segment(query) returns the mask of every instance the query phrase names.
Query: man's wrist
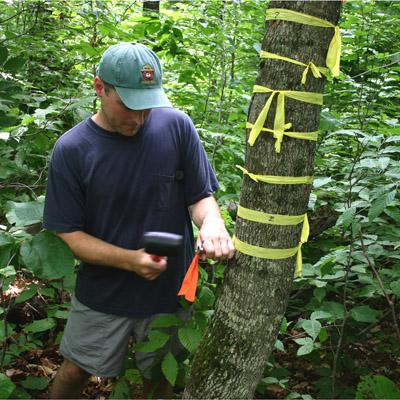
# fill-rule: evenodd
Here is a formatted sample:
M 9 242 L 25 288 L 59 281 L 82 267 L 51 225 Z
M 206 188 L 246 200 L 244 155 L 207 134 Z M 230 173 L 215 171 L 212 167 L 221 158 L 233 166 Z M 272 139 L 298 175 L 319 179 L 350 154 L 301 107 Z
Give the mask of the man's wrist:
M 136 272 L 137 270 L 137 265 L 138 251 L 136 250 L 132 250 L 124 249 L 124 252 L 120 266 L 121 269 L 131 272 Z
M 216 224 L 220 224 L 224 226 L 225 226 L 225 224 L 223 219 L 220 214 L 215 214 L 213 215 L 208 215 L 204 218 L 203 223 L 203 224 L 208 223 Z

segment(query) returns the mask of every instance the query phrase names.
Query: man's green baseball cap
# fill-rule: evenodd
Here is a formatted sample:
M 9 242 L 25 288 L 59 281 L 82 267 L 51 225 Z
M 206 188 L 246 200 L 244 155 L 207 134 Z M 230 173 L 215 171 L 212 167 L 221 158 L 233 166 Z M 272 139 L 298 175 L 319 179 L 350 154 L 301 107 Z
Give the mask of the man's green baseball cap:
M 162 70 L 160 60 L 154 52 L 145 46 L 140 44 L 123 42 L 112 46 L 106 50 L 100 61 L 98 69 L 98 76 L 106 82 L 114 86 L 117 92 L 125 106 L 133 110 L 139 110 L 164 107 L 172 107 L 162 87 Z

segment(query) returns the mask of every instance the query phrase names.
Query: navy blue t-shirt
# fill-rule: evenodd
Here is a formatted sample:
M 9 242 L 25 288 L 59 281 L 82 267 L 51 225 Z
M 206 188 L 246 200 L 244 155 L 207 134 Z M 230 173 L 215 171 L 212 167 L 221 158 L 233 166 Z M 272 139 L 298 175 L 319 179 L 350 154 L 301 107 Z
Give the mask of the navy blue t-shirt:
M 58 139 L 53 151 L 49 172 L 44 214 L 44 228 L 64 233 L 80 230 L 109 243 L 128 249 L 142 248 L 141 240 L 146 231 L 172 232 L 183 235 L 184 243 L 178 257 L 169 257 L 167 269 L 155 280 L 149 281 L 132 272 L 82 262 L 77 275 L 76 296 L 78 300 L 94 310 L 122 316 L 143 317 L 157 313 L 175 312 L 178 307 L 177 293 L 194 252 L 193 232 L 188 207 L 200 200 L 211 195 L 219 186 L 190 117 L 174 108 L 153 109 L 139 132 L 134 137 L 128 137 L 102 129 L 90 118 L 80 123 Z

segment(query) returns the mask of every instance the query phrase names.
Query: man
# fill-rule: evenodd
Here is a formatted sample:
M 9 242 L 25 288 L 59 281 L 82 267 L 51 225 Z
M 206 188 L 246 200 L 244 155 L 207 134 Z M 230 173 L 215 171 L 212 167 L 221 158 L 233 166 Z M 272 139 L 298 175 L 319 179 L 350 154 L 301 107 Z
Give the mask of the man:
M 103 55 L 93 84 L 101 103 L 101 108 L 95 115 L 79 124 L 58 139 L 53 152 L 49 173 L 44 216 L 44 228 L 56 231 L 81 261 L 71 311 L 60 348 L 65 359 L 56 376 L 50 394 L 51 398 L 79 398 L 90 375 L 109 377 L 120 374 L 131 334 L 137 342 L 145 339 L 149 324 L 158 314 L 180 312 L 177 293 L 193 254 L 194 245 L 191 219 L 199 228 L 198 243 L 202 243 L 204 257 L 222 260 L 233 257 L 234 248 L 220 215 L 218 206 L 212 195 L 218 184 L 191 120 L 187 115 L 173 108 L 163 90 L 161 65 L 155 53 L 143 45 L 132 43 L 122 43 L 110 47 Z M 178 256 L 155 261 L 141 247 L 141 238 L 146 231 L 163 231 L 183 235 L 184 242 Z M 165 382 L 151 382 L 149 367 L 157 354 L 136 354 L 136 361 L 148 389 L 158 385 L 157 396 L 170 397 L 173 391 Z

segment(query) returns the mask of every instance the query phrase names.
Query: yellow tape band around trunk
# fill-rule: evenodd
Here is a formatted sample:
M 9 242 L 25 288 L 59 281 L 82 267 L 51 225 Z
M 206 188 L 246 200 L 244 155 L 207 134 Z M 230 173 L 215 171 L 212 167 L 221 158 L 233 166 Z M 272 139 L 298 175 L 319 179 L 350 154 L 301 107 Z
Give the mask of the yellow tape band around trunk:
M 299 246 L 292 248 L 287 249 L 265 248 L 259 247 L 240 241 L 234 234 L 233 238 L 233 242 L 235 246 L 236 250 L 248 255 L 255 257 L 267 259 L 283 259 L 291 257 L 295 255 L 299 251 Z
M 295 248 L 291 249 L 265 249 L 255 246 L 249 245 L 243 242 L 239 243 L 240 248 L 236 247 L 240 251 L 246 254 L 262 258 L 269 258 L 273 259 L 290 257 L 297 253 L 296 270 L 296 274 L 297 276 L 301 275 L 302 267 L 302 255 L 301 250 L 302 244 L 308 241 L 310 229 L 307 214 L 299 215 L 295 216 L 275 214 L 270 214 L 254 210 L 248 209 L 239 205 L 238 208 L 238 216 L 243 219 L 261 223 L 286 226 L 287 225 L 296 225 L 303 222 L 303 224 L 300 241 L 299 245 Z M 293 250 L 297 248 L 297 252 Z M 273 255 L 270 257 L 265 255 Z
M 267 10 L 266 16 L 266 20 L 281 20 L 299 23 L 314 26 L 334 29 L 334 33 L 328 49 L 326 60 L 326 65 L 331 71 L 333 76 L 335 77 L 339 76 L 340 66 L 341 40 L 341 36 L 339 27 L 325 20 L 309 15 L 287 9 L 271 8 Z
M 306 214 L 291 216 L 290 215 L 272 214 L 246 208 L 240 205 L 239 204 L 237 214 L 240 218 L 266 224 L 281 225 L 296 225 L 301 223 L 305 220 Z
M 276 138 L 275 149 L 278 154 L 281 148 L 281 144 L 285 131 L 291 127 L 291 123 L 285 123 L 285 96 L 289 97 L 293 99 L 313 104 L 319 105 L 323 105 L 323 96 L 321 93 L 296 91 L 278 90 L 274 90 L 260 85 L 256 85 L 252 88 L 254 93 L 271 93 L 264 107 L 258 117 L 252 128 L 247 142 L 252 146 L 258 137 L 264 125 L 266 119 L 273 99 L 276 94 L 278 95 L 277 102 L 273 133 L 274 138 Z
M 240 169 L 243 173 L 247 175 L 256 182 L 261 182 L 273 184 L 312 184 L 313 180 L 312 176 L 293 177 L 285 176 L 279 176 L 259 175 L 253 174 L 243 167 L 236 165 L 236 167 Z
M 282 135 L 290 137 L 292 138 L 316 141 L 318 140 L 318 135 L 319 131 L 307 132 L 288 132 L 284 131 Z M 274 133 L 273 129 L 266 128 L 262 128 L 261 131 L 264 132 Z M 251 129 L 254 125 L 248 122 L 246 124 L 246 128 Z
M 237 250 L 242 253 L 250 256 L 267 259 L 283 259 L 288 258 L 294 256 L 297 252 L 296 267 L 295 272 L 296 276 L 300 276 L 302 272 L 302 250 L 301 252 L 302 244 L 308 240 L 309 232 L 309 226 L 307 216 L 305 216 L 304 221 L 303 227 L 301 235 L 301 239 L 299 245 L 294 248 L 284 249 L 279 249 L 263 248 L 240 241 L 234 234 L 233 238 L 233 242 L 236 249 Z
M 320 67 L 311 62 L 307 64 L 287 57 L 276 55 L 278 54 L 271 53 L 261 50 L 260 53 L 260 57 L 262 58 L 277 59 L 289 62 L 300 66 L 305 67 L 302 76 L 301 83 L 304 85 L 306 82 L 307 74 L 311 71 L 315 78 L 321 78 L 322 74 L 326 76 L 328 73 L 329 69 L 325 67 Z

